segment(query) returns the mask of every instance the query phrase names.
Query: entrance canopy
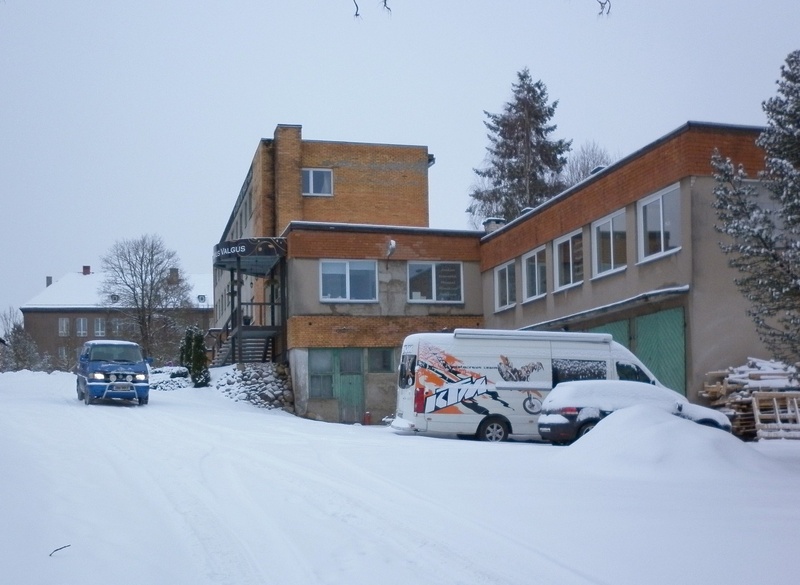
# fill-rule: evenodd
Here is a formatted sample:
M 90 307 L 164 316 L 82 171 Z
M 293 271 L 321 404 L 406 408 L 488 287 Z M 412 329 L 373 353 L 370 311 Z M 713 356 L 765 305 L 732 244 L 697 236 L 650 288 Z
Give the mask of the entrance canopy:
M 279 237 L 265 237 L 234 240 L 221 242 L 214 247 L 213 258 L 213 267 L 228 270 L 238 269 L 240 273 L 252 276 L 267 276 L 280 259 L 286 255 L 287 247 L 286 239 Z

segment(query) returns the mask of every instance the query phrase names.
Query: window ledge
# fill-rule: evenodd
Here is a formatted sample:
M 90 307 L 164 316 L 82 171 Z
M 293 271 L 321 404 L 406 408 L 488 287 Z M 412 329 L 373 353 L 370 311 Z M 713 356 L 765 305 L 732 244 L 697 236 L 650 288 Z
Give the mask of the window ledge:
M 679 246 L 675 248 L 668 251 L 652 255 L 640 260 L 636 264 L 637 266 L 645 264 L 662 259 L 666 257 L 674 255 L 681 251 L 683 247 Z

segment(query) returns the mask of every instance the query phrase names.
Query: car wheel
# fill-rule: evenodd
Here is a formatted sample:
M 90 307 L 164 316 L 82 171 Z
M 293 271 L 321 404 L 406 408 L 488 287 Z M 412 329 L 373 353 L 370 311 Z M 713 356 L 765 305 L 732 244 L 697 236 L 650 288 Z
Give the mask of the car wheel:
M 141 398 L 143 397 L 138 398 L 138 404 L 140 405 L 144 405 L 148 404 L 149 401 L 149 397 L 150 396 Z
M 91 405 L 92 401 L 91 395 L 87 387 L 83 394 L 83 398 L 86 405 Z
M 498 418 L 487 418 L 480 424 L 478 431 L 478 439 L 485 441 L 496 442 L 507 441 L 509 434 L 509 428 L 506 422 Z
M 592 421 L 583 424 L 579 429 L 576 435 L 576 440 L 582 437 L 590 432 L 596 426 L 596 422 Z
M 76 389 L 78 400 L 84 400 L 84 395 L 81 389 L 80 384 L 79 382 L 76 382 Z

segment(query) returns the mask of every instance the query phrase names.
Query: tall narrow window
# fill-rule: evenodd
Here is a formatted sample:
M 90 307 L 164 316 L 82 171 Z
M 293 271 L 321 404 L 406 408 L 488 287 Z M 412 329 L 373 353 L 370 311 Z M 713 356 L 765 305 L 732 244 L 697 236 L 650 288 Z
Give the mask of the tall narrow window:
M 302 169 L 302 191 L 303 195 L 316 196 L 332 196 L 332 169 Z
M 334 359 L 333 350 L 327 349 L 309 349 L 308 360 L 309 358 L 309 397 L 314 398 L 333 398 Z
M 58 318 L 58 335 L 61 337 L 68 337 L 70 334 L 70 322 L 69 318 Z
M 592 228 L 594 274 L 598 275 L 622 269 L 626 266 L 627 260 L 626 248 L 627 244 L 625 220 L 625 210 L 621 211 L 593 223 Z
M 75 318 L 76 332 L 76 336 L 81 337 L 86 337 L 88 334 L 88 318 Z
M 546 262 L 545 247 L 543 246 L 527 254 L 522 258 L 524 275 L 524 289 L 523 294 L 525 300 L 536 298 L 546 294 L 546 277 L 547 267 Z
M 641 200 L 637 203 L 639 240 L 638 242 L 639 256 L 641 260 L 659 256 L 680 248 L 681 242 L 680 208 L 680 186 L 676 184 Z
M 516 286 L 515 263 L 516 262 L 512 261 L 495 268 L 494 278 L 495 282 L 495 310 L 499 311 L 505 309 L 509 308 L 516 304 Z
M 461 263 L 445 262 L 408 262 L 408 301 L 413 302 L 425 302 L 458 303 L 463 302 L 462 283 L 462 268 Z
M 580 284 L 583 280 L 583 248 L 582 231 L 579 230 L 554 241 L 555 287 L 557 289 L 563 288 Z
M 106 323 L 105 318 L 100 317 L 94 319 L 94 337 L 104 337 L 106 334 Z

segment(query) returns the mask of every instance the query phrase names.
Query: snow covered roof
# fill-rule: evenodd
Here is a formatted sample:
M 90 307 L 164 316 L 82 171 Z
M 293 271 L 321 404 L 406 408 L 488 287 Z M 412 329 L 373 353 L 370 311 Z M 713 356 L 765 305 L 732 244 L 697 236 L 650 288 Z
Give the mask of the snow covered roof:
M 21 310 L 34 309 L 54 309 L 58 308 L 87 309 L 94 309 L 104 305 L 99 292 L 105 276 L 101 273 L 93 272 L 86 274 L 76 272 L 67 274 L 46 288 L 22 306 Z M 191 299 L 195 306 L 204 307 L 210 307 L 213 299 L 213 278 L 211 274 L 190 274 L 185 277 L 192 286 Z

